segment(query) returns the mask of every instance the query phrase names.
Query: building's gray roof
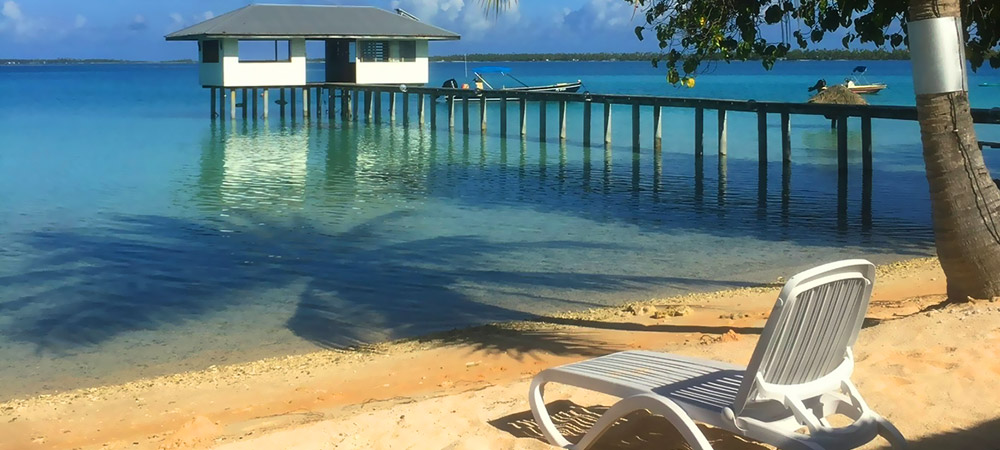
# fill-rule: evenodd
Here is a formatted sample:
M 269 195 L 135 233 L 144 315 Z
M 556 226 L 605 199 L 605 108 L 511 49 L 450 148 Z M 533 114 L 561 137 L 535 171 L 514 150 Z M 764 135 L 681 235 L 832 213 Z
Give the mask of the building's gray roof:
M 395 13 L 374 7 L 346 6 L 253 4 L 167 35 L 166 40 L 196 40 L 206 38 L 221 38 L 226 37 L 252 39 L 267 39 L 301 37 L 312 38 L 412 38 L 442 40 L 452 40 L 461 38 L 458 34 L 411 19 Z

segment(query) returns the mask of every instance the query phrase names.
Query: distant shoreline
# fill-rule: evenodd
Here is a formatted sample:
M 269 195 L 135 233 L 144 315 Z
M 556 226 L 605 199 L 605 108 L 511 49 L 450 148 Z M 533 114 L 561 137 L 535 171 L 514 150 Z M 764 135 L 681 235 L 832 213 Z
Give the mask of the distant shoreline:
M 631 62 L 642 61 L 649 62 L 659 57 L 660 53 L 644 52 L 634 52 L 632 53 L 514 53 L 510 54 L 476 53 L 441 56 L 432 56 L 428 59 L 432 62 L 546 62 Z M 841 60 L 864 61 L 889 60 L 909 60 L 908 50 L 837 50 L 791 50 L 783 60 L 790 61 L 802 60 L 807 61 L 834 61 Z M 145 61 L 141 60 L 54 58 L 53 59 L 9 58 L 0 60 L 0 66 L 76 65 L 131 64 L 196 64 L 195 60 L 187 59 L 160 61 Z M 323 58 L 312 58 L 308 62 L 324 62 Z

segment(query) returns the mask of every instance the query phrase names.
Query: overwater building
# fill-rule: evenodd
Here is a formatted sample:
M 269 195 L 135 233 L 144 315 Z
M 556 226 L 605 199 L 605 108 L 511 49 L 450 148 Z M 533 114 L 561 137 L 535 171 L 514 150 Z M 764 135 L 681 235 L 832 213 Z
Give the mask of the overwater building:
M 203 87 L 230 88 L 304 86 L 309 82 L 338 82 L 364 84 L 424 84 L 428 82 L 428 47 L 431 40 L 458 40 L 460 35 L 422 22 L 400 9 L 396 13 L 373 7 L 343 6 L 253 4 L 167 35 L 167 41 L 198 41 L 200 80 Z M 326 70 L 322 80 L 307 80 L 306 41 L 321 41 L 325 43 Z

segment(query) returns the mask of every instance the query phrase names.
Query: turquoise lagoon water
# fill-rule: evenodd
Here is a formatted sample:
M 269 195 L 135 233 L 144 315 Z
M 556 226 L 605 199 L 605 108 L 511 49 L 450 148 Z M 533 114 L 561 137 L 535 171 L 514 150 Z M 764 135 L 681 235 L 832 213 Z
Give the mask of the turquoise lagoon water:
M 880 263 L 934 252 L 917 124 L 875 121 L 875 168 L 870 199 L 861 190 L 858 124 L 851 122 L 851 169 L 847 194 L 838 198 L 835 137 L 824 119 L 793 118 L 793 169 L 783 177 L 776 117 L 772 119 L 767 180 L 758 182 L 756 122 L 752 115 L 731 113 L 729 156 L 722 172 L 710 137 L 702 166 L 694 160 L 691 111 L 665 111 L 663 153 L 647 148 L 632 156 L 628 109 L 615 110 L 614 146 L 581 147 L 579 108 L 569 109 L 570 135 L 566 143 L 537 141 L 537 117 L 529 114 L 529 138 L 499 138 L 496 105 L 489 110 L 490 129 L 485 136 L 394 125 L 291 120 L 250 121 L 208 120 L 208 92 L 198 88 L 196 67 L 179 65 L 0 67 L 0 337 L 0 399 L 113 382 L 228 363 L 401 337 L 492 321 L 770 281 L 804 267 L 839 258 L 865 257 Z M 721 65 L 700 77 L 696 89 L 673 89 L 646 63 L 512 63 L 524 81 L 536 83 L 582 79 L 589 91 L 771 100 L 803 101 L 815 79 L 838 80 L 855 62 L 788 62 L 767 74 L 757 64 Z M 872 62 L 872 77 L 889 83 L 891 88 L 868 100 L 881 104 L 913 104 L 908 62 Z M 432 64 L 433 84 L 451 78 L 466 79 L 463 64 Z M 999 106 L 1000 89 L 972 87 L 975 107 Z M 999 127 L 981 127 L 981 138 L 1000 141 Z M 996 71 L 973 75 L 973 83 L 1000 80 Z M 987 152 L 988 165 L 1000 171 L 1000 152 Z M 549 137 L 556 136 L 555 108 L 550 108 Z M 649 142 L 649 119 L 644 111 L 644 142 Z M 707 114 L 706 130 L 715 129 L 714 115 Z

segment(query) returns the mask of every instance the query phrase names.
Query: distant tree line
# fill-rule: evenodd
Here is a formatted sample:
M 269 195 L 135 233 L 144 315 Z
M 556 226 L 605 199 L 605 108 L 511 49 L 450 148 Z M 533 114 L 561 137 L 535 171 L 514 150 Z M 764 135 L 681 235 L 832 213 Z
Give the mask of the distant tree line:
M 542 61 L 651 61 L 659 59 L 663 55 L 655 52 L 642 52 L 624 53 L 600 52 L 598 53 L 520 53 L 516 54 L 474 53 L 463 55 L 435 56 L 431 57 L 431 61 L 458 62 L 464 61 L 487 62 L 519 62 Z M 887 50 L 809 49 L 805 50 L 790 50 L 783 59 L 788 60 L 909 60 L 909 52 L 903 49 Z

